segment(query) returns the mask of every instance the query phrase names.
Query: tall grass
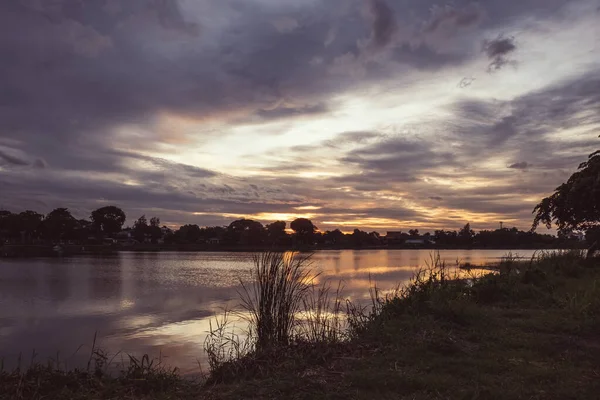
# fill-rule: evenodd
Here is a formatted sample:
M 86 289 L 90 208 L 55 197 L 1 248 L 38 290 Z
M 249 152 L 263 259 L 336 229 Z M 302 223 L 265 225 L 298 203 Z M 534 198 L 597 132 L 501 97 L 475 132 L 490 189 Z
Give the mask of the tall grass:
M 255 337 L 257 351 L 271 347 L 289 344 L 298 321 L 297 316 L 314 281 L 310 267 L 310 256 L 305 256 L 298 253 L 266 252 L 253 256 L 254 266 L 251 271 L 251 283 L 241 282 L 242 289 L 240 290 L 241 304 L 248 316 L 250 327 L 250 336 Z
M 341 341 L 346 319 L 342 305 L 343 301 L 341 294 L 343 287 L 341 280 L 333 292 L 331 281 L 325 281 L 320 285 L 311 285 L 310 289 L 306 294 L 302 301 L 303 309 L 302 317 L 297 334 L 297 336 L 303 340 L 314 343 L 318 342 L 331 343 Z
M 198 384 L 183 379 L 176 368 L 169 368 L 162 363 L 162 357 L 155 359 L 145 354 L 140 358 L 119 352 L 110 359 L 105 351 L 96 347 L 95 338 L 86 369 L 70 369 L 64 362 L 62 366 L 59 357 L 50 360 L 46 363 L 35 361 L 37 354 L 34 352 L 28 365 L 21 365 L 21 356 L 16 369 L 8 370 L 0 363 L 0 399 L 33 400 L 54 399 L 58 400 L 77 399 L 142 398 L 159 393 L 169 395 L 183 389 L 190 389 Z M 113 362 L 118 355 L 122 356 L 121 361 Z

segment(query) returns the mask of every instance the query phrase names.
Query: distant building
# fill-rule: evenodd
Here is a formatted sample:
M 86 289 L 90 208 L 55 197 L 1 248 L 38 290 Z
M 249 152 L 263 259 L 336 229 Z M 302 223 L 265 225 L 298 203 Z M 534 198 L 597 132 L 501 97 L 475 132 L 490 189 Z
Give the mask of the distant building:
M 220 239 L 218 238 L 208 238 L 206 242 L 207 244 L 216 245 L 220 244 Z
M 423 238 L 410 238 L 412 239 L 407 239 L 404 243 L 405 245 L 414 246 L 423 246 L 428 242 Z
M 119 240 L 131 239 L 133 236 L 133 231 L 129 228 L 127 228 L 121 231 L 116 234 L 116 238 Z
M 420 235 L 416 235 L 409 236 L 409 234 L 398 231 L 388 231 L 384 238 L 388 245 L 403 245 L 411 247 L 418 247 L 427 245 L 432 244 L 436 244 L 431 234 Z

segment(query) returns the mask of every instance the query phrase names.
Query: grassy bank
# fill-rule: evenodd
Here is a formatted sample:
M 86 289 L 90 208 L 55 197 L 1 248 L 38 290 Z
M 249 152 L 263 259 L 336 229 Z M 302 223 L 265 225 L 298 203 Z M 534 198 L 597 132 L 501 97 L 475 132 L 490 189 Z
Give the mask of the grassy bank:
M 170 399 L 187 398 L 236 399 L 240 398 L 425 399 L 596 399 L 600 389 L 600 260 L 586 260 L 576 253 L 542 255 L 531 262 L 504 261 L 498 272 L 475 279 L 457 279 L 449 269 L 439 262 L 416 277 L 411 285 L 386 296 L 373 290 L 373 303 L 365 310 L 348 303 L 347 314 L 349 328 L 344 335 L 332 335 L 340 326 L 331 323 L 323 335 L 280 335 L 284 344 L 276 346 L 261 345 L 259 351 L 238 353 L 242 357 L 230 359 L 225 354 L 215 359 L 212 374 L 204 382 L 184 380 L 177 373 L 145 360 L 129 360 L 121 374 L 110 376 L 105 373 L 102 352 L 91 353 L 90 367 L 83 371 L 61 372 L 53 366 L 39 366 L 0 374 L 0 398 L 103 399 Z M 314 326 L 324 326 L 326 318 Z

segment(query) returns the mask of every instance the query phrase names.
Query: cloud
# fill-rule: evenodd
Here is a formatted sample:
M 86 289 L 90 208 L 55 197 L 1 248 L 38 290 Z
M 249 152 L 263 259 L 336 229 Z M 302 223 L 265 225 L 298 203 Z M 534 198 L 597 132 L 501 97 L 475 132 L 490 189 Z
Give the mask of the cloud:
M 490 40 L 485 40 L 483 43 L 482 50 L 491 61 L 488 67 L 488 72 L 493 72 L 499 70 L 508 64 L 514 64 L 515 62 L 509 59 L 508 55 L 516 51 L 517 47 L 514 37 L 510 37 L 498 36 L 497 38 Z
M 566 144 L 550 138 L 552 131 L 591 128 L 598 120 L 598 73 L 512 97 L 492 87 L 480 97 L 450 96 L 441 81 L 457 81 L 482 55 L 477 51 L 486 34 L 517 25 L 522 20 L 564 22 L 566 0 L 487 1 L 477 5 L 439 7 L 435 0 L 383 1 L 318 0 L 307 2 L 263 0 L 203 2 L 169 0 L 25 1 L 0 3 L 0 51 L 7 56 L 0 64 L 0 156 L 3 203 L 17 208 L 42 202 L 49 208 L 67 204 L 85 216 L 91 208 L 112 200 L 135 213 L 157 213 L 172 221 L 185 222 L 198 212 L 197 221 L 226 222 L 224 215 L 254 214 L 267 211 L 288 212 L 295 206 L 318 204 L 342 216 L 355 210 L 365 219 L 367 210 L 376 210 L 379 218 L 400 218 L 400 213 L 385 213 L 384 207 L 412 210 L 403 217 L 426 221 L 425 210 L 415 211 L 423 200 L 439 208 L 461 206 L 453 187 L 461 186 L 467 200 L 461 207 L 477 211 L 512 209 L 514 199 L 492 202 L 499 194 L 546 190 L 547 183 L 561 179 L 592 145 L 588 141 Z M 415 99 L 437 89 L 441 94 L 427 111 L 415 110 L 426 117 L 417 129 L 405 128 L 405 117 L 383 112 L 394 106 L 402 112 L 412 107 L 407 98 L 416 83 L 428 88 L 414 93 Z M 511 38 L 499 37 L 486 43 L 483 52 L 494 68 L 503 66 L 515 54 L 517 43 Z M 232 177 L 213 165 L 214 160 L 225 160 L 253 177 Z M 526 160 L 536 167 L 527 174 L 515 174 L 507 167 Z M 473 196 L 485 178 L 492 189 L 483 199 Z M 356 115 L 356 123 L 347 124 L 346 113 Z M 396 98 L 379 95 L 382 90 L 392 91 Z M 492 159 L 499 168 L 492 170 L 487 164 Z M 246 148 L 261 161 L 242 153 Z
M 441 6 L 436 5 L 432 7 L 430 20 L 426 22 L 423 28 L 423 32 L 428 34 L 441 31 L 447 33 L 458 28 L 466 28 L 475 26 L 482 21 L 484 14 L 483 9 L 478 5 L 473 3 L 463 8 L 457 8 L 451 5 Z
M 372 28 L 372 38 L 373 42 L 376 47 L 383 47 L 390 43 L 394 34 L 397 29 L 397 24 L 393 10 L 389 7 L 385 0 L 368 0 L 373 19 Z
M 265 109 L 257 111 L 257 116 L 262 120 L 271 120 L 286 119 L 298 117 L 308 117 L 327 113 L 331 111 L 328 105 L 322 103 L 301 107 L 287 107 L 285 106 L 272 109 Z
M 33 165 L 35 168 L 44 169 L 48 167 L 48 164 L 43 160 L 44 159 L 38 158 L 34 161 Z
M 24 159 L 13 150 L 6 148 L 4 149 L 0 148 L 0 162 L 2 162 L 11 165 L 22 166 L 29 165 L 28 161 Z
M 513 169 L 527 170 L 527 169 L 532 166 L 529 163 L 525 162 L 517 162 L 519 163 L 514 163 L 508 166 L 508 168 Z

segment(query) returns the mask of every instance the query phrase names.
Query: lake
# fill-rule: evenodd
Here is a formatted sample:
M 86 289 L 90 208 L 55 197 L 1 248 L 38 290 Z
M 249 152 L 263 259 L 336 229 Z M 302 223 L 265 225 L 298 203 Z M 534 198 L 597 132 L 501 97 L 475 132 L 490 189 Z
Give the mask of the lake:
M 238 303 L 239 279 L 246 279 L 252 263 L 252 254 L 207 252 L 189 253 L 144 253 L 122 252 L 114 256 L 30 259 L 0 259 L 0 355 L 8 366 L 14 366 L 20 354 L 28 363 L 34 351 L 38 362 L 57 356 L 71 368 L 86 362 L 96 331 L 99 346 L 112 354 L 121 351 L 139 356 L 147 353 L 155 357 L 162 355 L 163 361 L 185 373 L 200 373 L 200 365 L 206 367 L 203 345 L 211 318 L 222 312 L 224 307 L 235 307 Z M 344 295 L 358 301 L 367 299 L 370 279 L 385 290 L 408 280 L 416 269 L 432 257 L 432 250 L 344 250 L 340 251 L 318 251 L 312 257 L 313 269 L 321 272 L 320 280 L 344 281 Z M 495 263 L 509 250 L 442 250 L 439 256 L 453 265 L 457 260 L 474 264 Z M 511 253 L 530 258 L 533 250 L 516 250 Z

